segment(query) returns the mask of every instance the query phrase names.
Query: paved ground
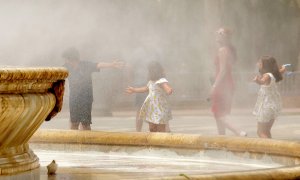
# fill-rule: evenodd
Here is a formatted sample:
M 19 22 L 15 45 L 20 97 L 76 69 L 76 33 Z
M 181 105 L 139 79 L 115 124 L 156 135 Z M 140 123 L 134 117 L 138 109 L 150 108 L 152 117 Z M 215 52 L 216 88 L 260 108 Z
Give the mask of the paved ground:
M 214 119 L 213 119 L 212 115 L 208 109 L 204 109 L 200 110 L 173 110 L 173 120 L 170 121 L 170 126 L 173 133 L 182 133 L 206 135 L 217 135 L 217 131 Z M 102 117 L 96 114 L 98 113 L 93 111 L 93 119 L 92 130 L 122 132 L 135 131 L 135 111 L 119 111 L 117 112 L 113 112 L 113 117 Z M 294 108 L 295 109 L 290 108 L 288 109 L 284 109 L 282 113 L 275 123 L 272 129 L 273 139 L 300 140 L 300 109 Z M 231 121 L 239 127 L 247 132 L 249 137 L 257 137 L 256 132 L 256 121 L 251 113 L 251 109 L 233 109 L 231 116 L 229 117 Z M 69 127 L 68 112 L 64 111 L 52 120 L 43 124 L 40 128 L 59 129 L 68 129 Z M 143 131 L 148 131 L 148 124 L 144 123 Z M 227 135 L 233 135 L 230 131 Z

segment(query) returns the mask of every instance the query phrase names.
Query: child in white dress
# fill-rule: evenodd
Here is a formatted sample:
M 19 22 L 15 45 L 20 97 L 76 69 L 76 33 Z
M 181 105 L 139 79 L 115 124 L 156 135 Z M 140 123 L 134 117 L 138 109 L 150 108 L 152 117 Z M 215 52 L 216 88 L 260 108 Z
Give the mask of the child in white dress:
M 283 66 L 279 68 L 275 59 L 275 58 L 268 56 L 264 56 L 259 60 L 258 64 L 260 75 L 256 77 L 252 80 L 261 86 L 259 91 L 257 101 L 253 113 L 255 115 L 258 122 L 257 127 L 257 133 L 259 137 L 264 138 L 272 138 L 271 133 L 271 129 L 275 119 L 276 119 L 279 114 L 281 110 L 281 97 L 277 87 L 277 83 L 283 79 L 281 74 L 285 72 L 285 67 Z
M 149 124 L 149 128 L 150 132 L 164 132 L 168 131 L 168 125 L 169 125 L 168 121 L 172 119 L 171 109 L 169 105 L 167 96 L 172 94 L 172 89 L 165 77 L 164 71 L 162 67 L 158 61 L 154 61 L 149 63 L 148 69 L 149 81 L 147 86 L 136 88 L 132 87 L 128 87 L 125 91 L 129 94 L 136 93 L 150 92 L 149 93 L 144 102 L 141 108 L 140 113 L 140 119 L 141 119 Z

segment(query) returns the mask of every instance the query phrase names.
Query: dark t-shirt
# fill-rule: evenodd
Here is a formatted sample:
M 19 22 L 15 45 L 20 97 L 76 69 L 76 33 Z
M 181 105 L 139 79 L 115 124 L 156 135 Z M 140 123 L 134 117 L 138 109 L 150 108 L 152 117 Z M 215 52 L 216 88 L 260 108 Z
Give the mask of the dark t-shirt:
M 68 69 L 69 73 L 69 78 L 68 76 L 69 84 L 69 93 L 70 103 L 71 101 L 88 102 L 92 102 L 93 100 L 93 92 L 92 77 L 92 73 L 97 71 L 98 73 L 99 69 L 97 69 L 97 63 L 86 61 L 80 61 L 78 66 L 75 70 L 71 65 L 66 63 L 64 66 Z

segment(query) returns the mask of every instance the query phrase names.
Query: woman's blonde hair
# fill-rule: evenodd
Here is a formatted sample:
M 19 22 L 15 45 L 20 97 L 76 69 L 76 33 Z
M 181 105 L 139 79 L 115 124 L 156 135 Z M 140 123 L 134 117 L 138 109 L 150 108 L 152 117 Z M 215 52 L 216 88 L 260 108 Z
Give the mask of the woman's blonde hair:
M 228 38 L 231 38 L 232 34 L 232 32 L 229 28 L 223 27 L 219 28 L 216 32 L 218 34 L 222 36 L 224 36 Z

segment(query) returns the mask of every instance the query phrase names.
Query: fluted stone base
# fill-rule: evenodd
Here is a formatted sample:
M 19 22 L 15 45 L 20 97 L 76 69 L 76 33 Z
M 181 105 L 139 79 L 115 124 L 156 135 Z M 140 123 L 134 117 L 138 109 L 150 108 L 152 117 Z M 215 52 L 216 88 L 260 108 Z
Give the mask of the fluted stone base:
M 22 145 L 13 147 L 7 148 L 1 151 L 0 156 L 0 171 L 1 175 L 15 174 L 19 172 L 22 172 L 34 169 L 39 167 L 39 160 L 38 158 L 29 147 L 27 143 Z
M 63 68 L 0 68 L 0 132 L 0 175 L 9 175 L 34 169 L 39 167 L 39 163 L 38 158 L 29 147 L 28 142 L 31 137 L 40 126 L 46 119 L 49 120 L 60 111 L 62 104 L 62 100 L 64 88 L 64 80 L 68 74 L 67 70 Z
M 0 119 L 2 119 L 0 128 L 1 132 L 0 137 L 1 142 L 0 153 L 0 170 L 1 175 L 10 174 L 16 174 L 16 173 L 34 169 L 39 167 L 39 163 L 38 158 L 30 149 L 27 142 L 33 134 L 40 126 L 44 121 L 47 116 L 53 108 L 55 104 L 55 98 L 53 94 L 49 93 L 39 93 L 37 94 L 22 94 L 24 95 L 16 94 L 5 94 L 0 95 L 1 102 L 0 115 Z

